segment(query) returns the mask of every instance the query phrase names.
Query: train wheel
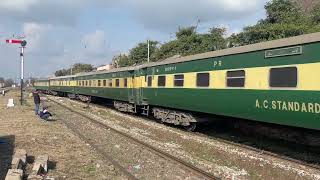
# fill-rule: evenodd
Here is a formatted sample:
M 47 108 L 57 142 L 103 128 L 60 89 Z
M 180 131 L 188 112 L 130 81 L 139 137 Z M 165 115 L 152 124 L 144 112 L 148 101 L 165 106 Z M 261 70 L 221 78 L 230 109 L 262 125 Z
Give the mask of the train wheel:
M 190 123 L 190 125 L 188 126 L 184 126 L 184 129 L 190 132 L 193 132 L 196 128 L 196 123 Z

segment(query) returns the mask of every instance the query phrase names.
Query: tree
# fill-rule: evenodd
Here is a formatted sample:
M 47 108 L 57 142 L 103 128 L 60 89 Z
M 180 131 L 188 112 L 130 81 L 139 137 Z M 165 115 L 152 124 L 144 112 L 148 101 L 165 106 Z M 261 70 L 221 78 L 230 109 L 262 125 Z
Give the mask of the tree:
M 148 56 L 148 45 L 145 41 L 144 43 L 139 43 L 136 47 L 132 48 L 129 52 L 129 58 L 131 62 L 132 63 L 128 63 L 132 65 L 135 64 L 140 64 L 146 62 L 147 62 Z M 156 61 L 156 59 L 153 59 L 153 54 L 156 52 L 158 43 L 157 41 L 149 41 L 150 47 L 150 61 Z
M 83 72 L 89 72 L 93 71 L 94 67 L 92 66 L 94 65 L 88 64 L 77 63 L 73 65 L 72 68 L 72 74 L 75 74 Z M 71 68 L 67 70 L 71 75 Z
M 296 2 L 294 2 L 291 0 L 273 0 L 266 3 L 265 8 L 267 13 L 267 17 L 264 21 L 264 22 L 269 23 L 299 23 L 303 21 L 304 19 L 304 14 L 302 13 L 302 9 L 298 6 Z
M 92 71 L 94 67 L 90 64 L 87 64 L 77 63 L 73 65 L 72 68 L 66 69 L 57 70 L 55 73 L 55 75 L 56 77 L 61 76 L 71 75 L 71 70 L 73 75 L 74 74 L 75 74 L 83 72 L 90 72 Z
M 132 62 L 127 55 L 123 54 L 119 54 L 121 55 L 114 56 L 112 60 L 112 66 L 117 68 L 121 67 L 125 67 L 130 66 L 133 64 Z
M 264 5 L 267 12 L 267 15 L 266 19 L 260 20 L 256 25 L 245 27 L 241 33 L 234 35 L 230 37 L 230 44 L 237 45 L 244 45 L 284 38 L 305 34 L 305 33 L 316 32 L 318 28 L 311 25 L 312 24 L 310 18 L 304 14 L 300 6 L 295 1 L 289 0 L 273 0 Z
M 176 33 L 176 38 L 179 39 L 191 36 L 195 34 L 196 34 L 196 27 L 194 26 L 190 26 L 192 27 L 179 27 L 178 31 Z
M 70 74 L 68 70 L 64 69 L 60 69 L 62 70 L 57 70 L 55 73 L 55 75 L 56 77 L 69 75 Z
M 318 4 L 314 6 L 311 12 L 311 17 L 313 22 L 317 24 L 319 24 L 320 22 L 320 3 L 318 3 Z

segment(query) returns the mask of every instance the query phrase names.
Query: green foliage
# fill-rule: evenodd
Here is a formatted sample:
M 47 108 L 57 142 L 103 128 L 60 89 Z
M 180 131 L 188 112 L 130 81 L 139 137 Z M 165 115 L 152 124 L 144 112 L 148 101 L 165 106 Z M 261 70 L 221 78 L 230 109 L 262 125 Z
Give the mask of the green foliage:
M 311 16 L 313 23 L 319 24 L 320 22 L 320 3 L 319 3 L 317 4 L 313 7 L 313 8 L 311 12 Z
M 75 74 L 83 72 L 91 72 L 93 70 L 93 66 L 91 64 L 87 64 L 77 63 L 73 65 L 72 68 L 66 69 L 57 70 L 55 73 L 56 78 L 57 77 L 60 76 L 64 76 L 68 75 Z
M 304 25 L 288 24 L 282 24 L 279 23 L 275 24 L 260 24 L 253 26 L 249 26 L 245 28 L 244 27 L 244 31 L 235 36 L 231 36 L 233 38 L 231 42 L 234 44 L 240 45 L 244 45 L 256 43 L 273 40 L 284 38 L 301 35 L 307 32 L 308 28 L 308 27 Z
M 300 23 L 303 18 L 304 17 L 302 11 L 296 3 L 295 3 L 291 0 L 272 0 L 265 5 L 265 8 L 267 13 L 267 17 L 264 21 L 264 22 L 269 23 Z
M 89 64 L 87 64 L 77 63 L 73 65 L 72 70 L 72 74 L 75 74 L 83 72 L 91 72 L 93 69 L 93 65 Z M 68 70 L 70 73 L 71 75 L 71 69 L 68 69 Z
M 179 39 L 188 37 L 193 35 L 196 34 L 196 27 L 192 26 L 190 27 L 184 27 L 180 28 L 180 26 L 177 33 L 176 31 L 176 38 Z
M 133 63 L 132 62 L 127 55 L 123 54 L 119 54 L 121 55 L 115 56 L 113 57 L 112 62 L 112 66 L 116 68 L 120 67 L 124 67 L 131 66 Z
M 236 35 L 232 35 L 229 39 L 232 46 L 246 45 L 256 43 L 278 39 L 301 35 L 306 33 L 319 32 L 320 30 L 319 26 L 315 24 L 318 11 L 314 10 L 312 18 L 304 13 L 298 4 L 289 0 L 273 0 L 264 5 L 267 12 L 267 16 L 266 19 L 260 20 L 256 25 L 252 26 L 245 27 L 242 32 Z
M 130 50 L 129 54 L 129 58 L 131 62 L 131 63 L 128 64 L 140 64 L 146 62 L 147 62 L 148 58 L 148 43 L 147 42 L 141 43 L 140 43 L 135 47 Z M 149 42 L 150 46 L 150 61 L 154 61 L 156 60 L 152 58 L 157 48 L 158 42 L 156 41 L 151 41 Z
M 313 5 L 313 11 L 304 11 L 300 0 L 272 0 L 266 3 L 265 7 L 267 15 L 265 19 L 258 21 L 256 25 L 245 27 L 241 33 L 233 34 L 229 37 L 225 39 L 226 32 L 225 28 L 214 27 L 210 29 L 208 33 L 198 34 L 195 26 L 179 28 L 176 34 L 176 39 L 163 44 L 158 47 L 158 42 L 154 41 L 151 46 L 151 61 L 160 61 L 177 55 L 184 56 L 190 55 L 223 49 L 228 47 L 232 47 L 256 43 L 295 36 L 305 34 L 307 33 L 320 32 L 320 3 Z M 117 62 L 117 67 L 129 66 L 143 63 L 147 61 L 147 43 L 139 43 L 138 45 L 130 50 L 128 56 L 124 55 L 114 57 L 113 62 Z

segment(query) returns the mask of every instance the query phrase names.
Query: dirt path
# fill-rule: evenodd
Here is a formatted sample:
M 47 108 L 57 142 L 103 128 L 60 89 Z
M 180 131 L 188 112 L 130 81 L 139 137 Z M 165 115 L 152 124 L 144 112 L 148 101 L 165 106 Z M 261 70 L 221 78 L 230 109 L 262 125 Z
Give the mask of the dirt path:
M 4 97 L 0 97 L 0 179 L 4 179 L 7 169 L 11 160 L 11 156 L 15 148 L 21 148 L 26 149 L 30 160 L 39 155 L 45 154 L 49 155 L 50 162 L 49 164 L 50 168 L 48 176 L 58 179 L 127 179 L 109 162 L 102 161 L 100 156 L 80 139 L 76 136 L 58 119 L 48 122 L 40 120 L 36 115 L 35 117 L 33 110 L 32 99 L 28 97 L 27 105 L 22 107 L 18 105 L 13 108 L 6 108 L 8 98 L 14 98 L 16 104 L 18 104 L 18 91 L 11 91 Z

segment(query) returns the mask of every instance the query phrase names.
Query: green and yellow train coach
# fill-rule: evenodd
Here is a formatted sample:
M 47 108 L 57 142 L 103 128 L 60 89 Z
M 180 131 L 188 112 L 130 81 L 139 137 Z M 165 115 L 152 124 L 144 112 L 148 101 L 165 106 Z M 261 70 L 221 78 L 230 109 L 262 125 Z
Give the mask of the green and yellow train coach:
M 50 90 L 71 93 L 80 97 L 84 96 L 88 97 L 95 96 L 111 99 L 118 110 L 129 112 L 141 112 L 147 115 L 152 115 L 162 121 L 188 127 L 194 129 L 196 124 L 199 120 L 194 114 L 202 113 L 230 117 L 234 117 L 256 121 L 320 130 L 320 123 L 319 118 L 320 109 L 320 33 L 316 33 L 228 49 L 185 57 L 168 59 L 160 62 L 150 63 L 135 67 L 116 69 L 104 72 L 92 73 L 59 78 L 60 80 L 65 79 L 64 85 L 69 88 L 54 87 L 50 78 Z
M 37 79 L 34 83 L 34 85 L 38 91 L 39 90 L 45 92 L 49 90 L 49 79 Z

